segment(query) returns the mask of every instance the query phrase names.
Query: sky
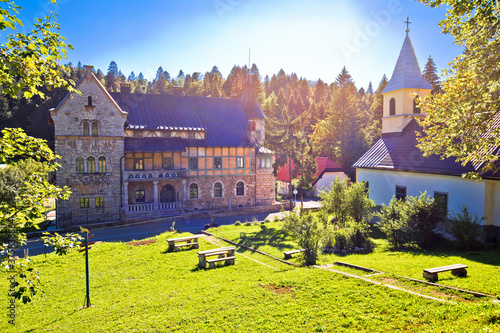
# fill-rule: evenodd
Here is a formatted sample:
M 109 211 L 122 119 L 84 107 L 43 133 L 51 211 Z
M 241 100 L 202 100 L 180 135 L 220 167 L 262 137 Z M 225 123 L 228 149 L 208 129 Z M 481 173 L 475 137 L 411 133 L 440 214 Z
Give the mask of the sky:
M 406 33 L 406 20 L 409 15 L 409 33 L 421 70 L 431 54 L 440 73 L 461 51 L 449 35 L 442 34 L 438 24 L 445 16 L 446 8 L 431 8 L 412 0 L 165 0 L 84 0 L 59 0 L 56 6 L 46 0 L 16 0 L 23 9 L 18 17 L 23 19 L 25 32 L 36 18 L 43 16 L 50 10 L 57 13 L 60 32 L 73 47 L 64 63 L 92 65 L 106 73 L 112 60 L 127 77 L 132 70 L 137 75 L 141 72 L 151 81 L 160 65 L 174 77 L 182 70 L 187 74 L 210 71 L 215 64 L 226 78 L 234 65 L 245 66 L 250 61 L 258 66 L 261 76 L 277 74 L 280 69 L 314 81 L 320 78 L 327 83 L 332 83 L 345 65 L 357 86 L 367 88 L 369 81 L 376 88 L 384 73 L 390 79 Z

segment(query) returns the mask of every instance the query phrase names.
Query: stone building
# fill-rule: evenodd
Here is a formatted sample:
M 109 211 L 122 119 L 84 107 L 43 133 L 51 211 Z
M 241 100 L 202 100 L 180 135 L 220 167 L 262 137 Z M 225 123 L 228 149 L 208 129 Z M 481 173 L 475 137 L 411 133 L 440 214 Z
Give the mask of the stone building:
M 200 210 L 231 209 L 275 204 L 275 181 L 272 172 L 273 154 L 261 145 L 265 135 L 264 126 L 265 118 L 250 81 L 246 85 L 240 99 L 215 98 L 183 95 L 182 89 L 176 88 L 173 95 L 131 94 L 129 84 L 122 84 L 121 92 L 108 93 L 92 72 L 93 66 L 86 66 L 86 72 L 75 87 L 81 94 L 69 93 L 59 105 L 50 111 L 55 130 L 55 153 L 61 157 L 61 167 L 56 174 L 56 185 L 69 186 L 72 192 L 70 200 L 57 202 L 57 227 L 66 228 L 83 224 L 121 221 L 154 216 L 165 216 Z

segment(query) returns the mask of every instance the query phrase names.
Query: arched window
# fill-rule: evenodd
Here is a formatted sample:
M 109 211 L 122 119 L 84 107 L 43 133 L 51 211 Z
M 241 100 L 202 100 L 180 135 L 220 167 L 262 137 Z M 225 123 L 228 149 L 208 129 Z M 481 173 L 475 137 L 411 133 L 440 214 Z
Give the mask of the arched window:
M 192 199 L 198 198 L 198 185 L 194 183 L 191 183 L 189 187 L 189 198 Z
M 84 161 L 83 157 L 80 156 L 76 158 L 76 173 L 84 173 Z
M 141 202 L 145 202 L 145 190 L 143 186 L 136 188 L 135 193 L 135 202 L 137 203 Z
M 88 122 L 84 122 L 83 125 L 83 135 L 85 136 L 89 136 L 89 124 Z
M 396 102 L 394 98 L 392 98 L 390 99 L 389 112 L 390 110 L 389 115 L 391 115 L 391 116 L 396 114 Z
M 415 97 L 413 101 L 413 113 L 416 114 L 420 114 L 421 112 L 420 108 L 418 106 L 418 101 L 419 97 L 418 95 L 416 96 Z
M 238 183 L 237 181 L 236 188 L 236 195 L 239 196 L 243 196 L 244 194 L 244 185 L 243 181 L 239 181 Z
M 92 125 L 92 136 L 98 136 L 98 127 L 97 122 L 93 122 Z
M 216 182 L 214 185 L 214 197 L 222 197 L 222 184 L 220 182 Z
M 87 158 L 87 173 L 95 173 L 95 158 L 91 156 Z
M 163 186 L 160 192 L 160 202 L 174 202 L 175 200 L 175 190 L 173 186 L 171 185 L 166 185 L 164 186 Z
M 92 106 L 92 97 L 90 96 L 88 96 L 88 106 Z
M 107 172 L 106 167 L 106 158 L 104 156 L 100 156 L 98 160 L 98 172 L 101 173 L 105 173 Z

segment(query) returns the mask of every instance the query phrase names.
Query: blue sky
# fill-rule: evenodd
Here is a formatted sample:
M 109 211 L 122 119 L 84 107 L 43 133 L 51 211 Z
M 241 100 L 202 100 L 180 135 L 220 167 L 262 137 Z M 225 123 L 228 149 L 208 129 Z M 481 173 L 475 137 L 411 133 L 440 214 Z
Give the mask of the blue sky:
M 421 69 L 431 54 L 440 71 L 462 51 L 454 45 L 452 36 L 442 34 L 437 24 L 445 15 L 445 9 L 430 8 L 411 0 L 266 0 L 125 0 L 119 1 L 87 0 L 59 0 L 57 7 L 44 0 L 17 0 L 24 9 L 20 16 L 26 26 L 49 10 L 56 12 L 61 26 L 61 33 L 74 48 L 68 55 L 68 61 L 92 65 L 106 73 L 110 61 L 114 60 L 127 77 L 133 69 L 136 75 L 141 72 L 149 79 L 153 78 L 159 66 L 175 77 L 181 68 L 186 73 L 210 71 L 215 64 L 226 77 L 234 65 L 242 66 L 248 63 L 248 54 L 251 47 L 251 62 L 256 63 L 262 76 L 275 74 L 282 68 L 288 73 L 295 72 L 298 76 L 313 80 L 320 78 L 327 83 L 333 82 L 344 65 L 350 73 L 358 87 L 366 87 L 371 80 L 375 89 L 384 73 L 390 78 L 405 36 L 406 16 L 410 15 L 410 35 Z

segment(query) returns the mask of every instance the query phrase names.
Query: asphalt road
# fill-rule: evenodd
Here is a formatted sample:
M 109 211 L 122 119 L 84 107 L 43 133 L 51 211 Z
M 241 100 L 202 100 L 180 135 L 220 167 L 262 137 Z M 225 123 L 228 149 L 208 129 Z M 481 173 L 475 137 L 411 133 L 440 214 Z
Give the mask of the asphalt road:
M 90 234 L 95 234 L 91 241 L 120 242 L 128 242 L 134 240 L 138 240 L 154 236 L 162 233 L 168 230 L 172 227 L 172 222 L 166 222 L 159 219 L 148 222 L 134 225 L 118 226 L 90 230 Z M 23 258 L 26 254 L 32 256 L 52 252 L 52 249 L 45 247 L 41 238 L 27 240 L 29 242 L 16 251 L 15 255 Z M 257 214 L 222 217 L 214 218 L 214 223 L 221 225 L 233 224 L 237 221 L 245 222 L 246 221 L 251 221 L 256 218 L 259 222 L 268 218 L 273 219 L 275 214 L 262 213 L 264 214 Z M 175 230 L 183 232 L 190 232 L 195 234 L 204 229 L 204 225 L 211 223 L 211 218 L 205 219 L 182 221 L 175 222 Z

